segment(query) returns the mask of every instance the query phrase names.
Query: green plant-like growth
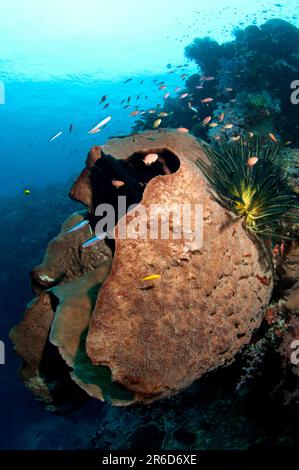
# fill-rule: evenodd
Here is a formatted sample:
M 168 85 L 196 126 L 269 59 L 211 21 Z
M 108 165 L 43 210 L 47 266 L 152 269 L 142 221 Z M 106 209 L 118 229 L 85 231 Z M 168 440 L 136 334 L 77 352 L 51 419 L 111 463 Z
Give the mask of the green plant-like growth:
M 207 145 L 203 145 L 210 162 L 199 160 L 197 163 L 209 182 L 215 195 L 215 199 L 224 207 L 238 216 L 243 218 L 246 229 L 266 238 L 297 238 L 295 224 L 299 224 L 299 204 L 297 195 L 293 191 L 289 184 L 287 175 L 281 165 L 278 145 L 261 146 L 258 139 L 250 139 L 249 142 L 240 141 L 236 143 L 220 143 L 218 151 Z M 247 162 L 252 157 L 257 157 L 259 161 L 250 167 Z

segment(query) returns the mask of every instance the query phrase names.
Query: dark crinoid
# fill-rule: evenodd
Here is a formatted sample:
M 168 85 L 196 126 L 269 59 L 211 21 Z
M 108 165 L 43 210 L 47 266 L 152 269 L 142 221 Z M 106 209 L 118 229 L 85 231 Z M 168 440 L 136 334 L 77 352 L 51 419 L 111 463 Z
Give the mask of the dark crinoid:
M 229 143 L 220 143 L 217 150 L 205 144 L 203 145 L 210 162 L 199 160 L 197 163 L 209 182 L 215 195 L 215 199 L 224 207 L 238 216 L 243 217 L 246 229 L 266 238 L 298 238 L 299 208 L 298 197 L 289 184 L 288 177 L 283 167 L 278 145 L 261 145 L 258 139 L 250 139 L 247 143 L 242 138 L 239 142 Z M 253 157 L 259 158 L 254 165 L 250 166 L 248 160 Z

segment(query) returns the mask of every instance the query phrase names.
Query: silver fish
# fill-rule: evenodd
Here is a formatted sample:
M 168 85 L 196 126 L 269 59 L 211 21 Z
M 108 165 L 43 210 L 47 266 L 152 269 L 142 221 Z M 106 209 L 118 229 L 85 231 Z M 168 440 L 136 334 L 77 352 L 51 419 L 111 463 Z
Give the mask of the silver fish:
M 49 142 L 51 142 L 58 138 L 61 134 L 62 136 L 63 131 L 61 131 L 56 134 L 51 138 L 50 138 Z
M 89 221 L 88 220 L 84 220 L 78 223 L 74 226 L 69 229 L 66 233 L 71 233 L 75 231 L 79 230 L 89 224 Z

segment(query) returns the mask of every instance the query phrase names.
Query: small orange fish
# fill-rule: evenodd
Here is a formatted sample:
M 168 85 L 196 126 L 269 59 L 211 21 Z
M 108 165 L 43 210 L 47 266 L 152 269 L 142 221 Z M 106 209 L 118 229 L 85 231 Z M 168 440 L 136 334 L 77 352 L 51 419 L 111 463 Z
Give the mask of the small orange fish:
M 222 112 L 219 117 L 219 122 L 222 122 L 223 121 L 225 116 L 223 112 Z
M 214 128 L 218 126 L 218 123 L 214 122 L 209 125 L 211 126 L 209 127 Z
M 257 157 L 253 156 L 254 157 L 250 157 L 247 161 L 247 163 L 248 167 L 252 167 L 257 163 L 258 159 Z
M 273 255 L 275 255 L 279 254 L 280 249 L 279 251 L 279 245 L 275 245 L 272 251 Z
M 270 133 L 268 135 L 271 140 L 275 143 L 278 143 L 277 139 L 274 134 Z
M 205 126 L 210 122 L 212 118 L 211 116 L 206 116 L 208 117 L 204 118 L 203 122 L 202 120 L 202 125 Z
M 212 99 L 214 98 L 207 97 L 209 98 L 206 98 L 200 101 L 203 103 L 209 103 L 215 100 Z
M 183 93 L 180 97 L 180 99 L 182 99 L 186 98 L 189 94 L 190 93 Z
M 131 115 L 132 117 L 138 115 L 139 113 L 139 111 L 137 110 L 133 111 L 130 113 L 130 117 Z
M 115 188 L 118 188 L 122 187 L 125 183 L 122 181 L 116 180 L 114 180 L 113 179 L 112 184 Z
M 167 88 L 167 86 L 165 85 L 160 85 L 159 88 L 161 90 L 163 90 Z
M 239 141 L 241 137 L 240 135 L 236 135 L 238 136 L 234 136 L 230 139 L 233 141 Z
M 186 128 L 182 127 L 178 128 L 177 127 L 177 131 L 178 131 L 182 133 L 187 133 L 190 131 Z
M 143 161 L 146 165 L 150 165 L 155 162 L 159 158 L 158 154 L 153 153 L 149 153 L 151 154 L 147 154 L 144 158 Z

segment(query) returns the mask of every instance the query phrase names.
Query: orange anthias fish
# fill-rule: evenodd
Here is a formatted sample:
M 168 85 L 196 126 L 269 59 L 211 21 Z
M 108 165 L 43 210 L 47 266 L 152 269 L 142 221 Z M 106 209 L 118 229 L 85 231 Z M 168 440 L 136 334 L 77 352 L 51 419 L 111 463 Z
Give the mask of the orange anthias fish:
M 210 122 L 212 118 L 211 116 L 206 116 L 208 117 L 204 118 L 203 122 L 202 120 L 202 125 L 205 126 Z
M 187 133 L 190 131 L 186 128 L 182 127 L 178 128 L 177 127 L 177 131 L 178 131 L 182 133 Z
M 212 99 L 214 98 L 207 97 L 209 98 L 206 98 L 200 101 L 205 104 L 205 103 L 209 103 L 215 100 Z
M 118 188 L 122 187 L 125 183 L 122 181 L 116 180 L 114 180 L 113 179 L 112 184 L 115 188 Z
M 186 98 L 189 94 L 190 93 L 183 93 L 180 97 L 180 99 L 182 99 Z
M 159 158 L 158 154 L 153 153 L 149 153 L 151 154 L 147 154 L 144 158 L 143 161 L 146 165 L 150 165 L 155 162 Z
M 225 116 L 223 112 L 222 112 L 219 117 L 219 122 L 222 122 L 223 121 Z
M 226 123 L 228 124 L 224 125 L 222 129 L 225 130 L 233 128 L 235 126 L 231 123 Z
M 139 113 L 139 111 L 137 110 L 133 111 L 130 113 L 130 117 L 131 115 L 132 117 L 138 115 Z
M 268 135 L 271 140 L 275 143 L 278 143 L 277 139 L 274 134 L 270 133 Z
M 279 245 L 275 245 L 272 251 L 273 255 L 275 255 L 279 254 L 280 250 L 279 249 Z
M 254 166 L 257 162 L 258 161 L 258 157 L 254 156 L 250 157 L 247 161 L 247 165 L 250 167 Z
M 161 90 L 163 90 L 167 88 L 167 86 L 165 85 L 160 85 L 159 88 Z

